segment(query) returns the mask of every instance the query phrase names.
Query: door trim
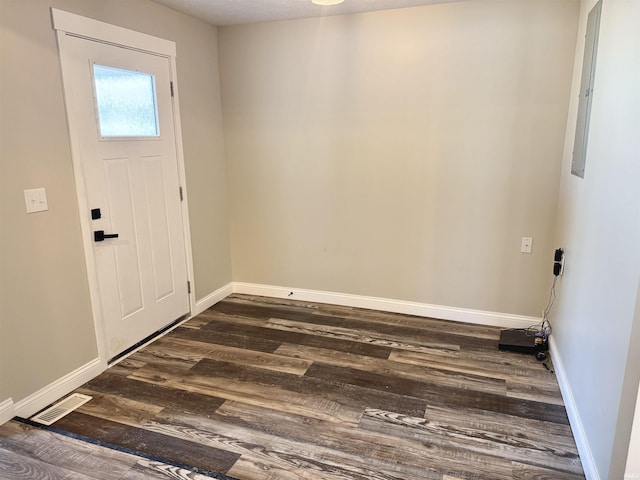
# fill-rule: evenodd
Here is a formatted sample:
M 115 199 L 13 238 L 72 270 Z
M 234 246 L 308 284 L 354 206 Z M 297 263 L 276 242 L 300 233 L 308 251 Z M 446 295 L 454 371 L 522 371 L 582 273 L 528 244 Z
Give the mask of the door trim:
M 175 42 L 128 29 L 51 7 L 53 29 L 58 33 L 62 32 L 127 48 L 131 48 L 176 59 L 176 47 Z
M 176 46 L 175 42 L 128 29 L 57 9 L 51 8 L 52 26 L 56 33 L 61 70 L 63 91 L 67 113 L 67 123 L 76 190 L 88 283 L 99 357 L 103 367 L 107 367 L 107 353 L 105 326 L 100 303 L 99 289 L 93 247 L 90 208 L 84 182 L 84 173 L 80 153 L 80 139 L 73 133 L 77 131 L 75 124 L 77 116 L 70 114 L 68 98 L 73 95 L 72 89 L 64 77 L 65 59 L 62 53 L 67 36 L 79 37 L 123 48 L 140 51 L 168 58 L 170 65 L 170 74 L 173 85 L 173 94 L 172 111 L 175 133 L 176 156 L 178 167 L 178 176 L 182 191 L 181 211 L 187 269 L 187 277 L 192 287 L 189 296 L 189 311 L 194 312 L 195 300 L 192 248 L 190 233 L 189 212 L 180 117 L 176 59 Z M 169 193 L 178 196 L 178 191 Z

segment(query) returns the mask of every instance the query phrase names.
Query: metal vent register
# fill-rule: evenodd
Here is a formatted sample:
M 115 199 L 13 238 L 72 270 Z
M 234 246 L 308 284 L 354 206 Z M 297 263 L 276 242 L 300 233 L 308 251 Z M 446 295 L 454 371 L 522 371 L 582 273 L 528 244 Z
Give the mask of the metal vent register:
M 50 425 L 73 411 L 85 403 L 92 399 L 92 397 L 78 393 L 74 393 L 68 397 L 49 408 L 32 417 L 31 420 L 45 425 Z

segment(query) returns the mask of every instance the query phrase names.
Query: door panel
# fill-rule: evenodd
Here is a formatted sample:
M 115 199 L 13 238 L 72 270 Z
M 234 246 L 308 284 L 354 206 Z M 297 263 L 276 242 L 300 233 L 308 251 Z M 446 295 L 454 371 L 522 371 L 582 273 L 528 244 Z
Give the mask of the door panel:
M 168 222 L 166 213 L 168 209 L 166 193 L 163 187 L 165 183 L 161 157 L 147 157 L 143 159 L 144 184 L 146 205 L 149 212 L 150 252 L 152 256 L 153 276 L 155 291 L 155 300 L 159 300 L 174 293 L 175 289 L 172 265 L 173 263 L 170 238 L 171 232 Z
M 96 249 L 106 250 L 103 257 L 99 259 L 101 264 L 107 264 L 111 262 L 110 256 L 113 254 L 116 282 L 120 304 L 120 317 L 124 318 L 137 312 L 144 308 L 142 283 L 138 250 L 138 245 L 133 214 L 133 200 L 131 196 L 132 189 L 129 171 L 129 159 L 105 159 L 103 163 L 108 208 L 104 212 L 110 216 L 110 222 L 102 227 L 118 233 L 118 239 L 107 243 L 100 244 L 96 243 Z M 109 289 L 105 284 L 104 289 Z
M 113 357 L 189 312 L 189 297 L 187 287 L 186 251 L 182 223 L 173 105 L 171 94 L 171 63 L 168 57 L 147 53 L 68 35 L 60 39 L 67 108 L 73 130 L 69 133 L 77 140 L 87 200 L 90 209 L 100 208 L 102 217 L 91 221 L 92 230 L 119 236 L 92 243 L 103 327 L 108 359 Z M 143 100 L 122 101 L 130 90 L 148 88 Z M 130 130 L 127 121 L 146 116 L 147 125 Z M 94 70 L 100 71 L 99 84 L 94 83 Z M 140 136 L 140 132 L 151 132 L 146 136 Z M 115 90 L 105 92 L 111 85 Z M 98 108 L 98 96 L 102 102 Z

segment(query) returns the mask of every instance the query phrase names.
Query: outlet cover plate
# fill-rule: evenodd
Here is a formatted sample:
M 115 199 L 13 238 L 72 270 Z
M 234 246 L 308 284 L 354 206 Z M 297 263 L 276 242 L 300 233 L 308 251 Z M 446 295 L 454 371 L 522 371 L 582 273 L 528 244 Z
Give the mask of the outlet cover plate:
M 526 253 L 530 254 L 532 251 L 532 246 L 533 238 L 531 237 L 522 237 L 521 240 L 521 253 Z

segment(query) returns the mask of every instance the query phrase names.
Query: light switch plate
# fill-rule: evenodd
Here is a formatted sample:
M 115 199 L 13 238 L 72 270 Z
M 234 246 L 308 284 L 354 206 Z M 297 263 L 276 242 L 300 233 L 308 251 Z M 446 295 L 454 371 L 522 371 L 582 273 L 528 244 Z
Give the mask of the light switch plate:
M 33 213 L 48 210 L 48 205 L 47 201 L 45 188 L 38 188 L 34 189 L 24 190 L 25 204 L 27 213 Z

